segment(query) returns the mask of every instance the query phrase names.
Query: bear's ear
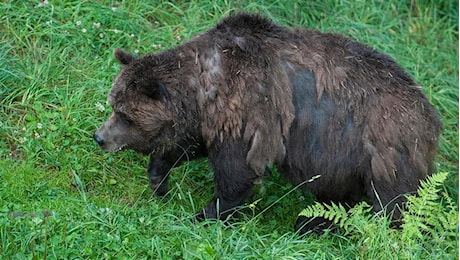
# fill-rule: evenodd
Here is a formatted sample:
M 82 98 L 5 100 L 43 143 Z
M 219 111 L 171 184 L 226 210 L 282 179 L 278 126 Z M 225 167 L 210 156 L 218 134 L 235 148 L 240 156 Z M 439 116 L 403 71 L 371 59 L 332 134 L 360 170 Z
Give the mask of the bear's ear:
M 134 60 L 135 60 L 135 57 L 131 54 L 120 49 L 116 49 L 114 51 L 114 55 L 115 57 L 122 65 L 126 65 L 130 63 Z
M 170 95 L 166 87 L 162 82 L 156 81 L 153 83 L 147 84 L 143 86 L 140 86 L 140 91 L 145 95 L 153 99 L 157 100 L 163 98 L 164 100 L 168 100 L 170 99 Z

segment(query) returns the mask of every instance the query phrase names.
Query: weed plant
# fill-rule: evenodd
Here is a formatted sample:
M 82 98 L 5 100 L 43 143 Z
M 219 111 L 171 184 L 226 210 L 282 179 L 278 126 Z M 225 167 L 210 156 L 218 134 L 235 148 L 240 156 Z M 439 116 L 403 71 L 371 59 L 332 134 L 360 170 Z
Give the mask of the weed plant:
M 450 0 L 374 1 L 327 0 L 323 1 L 279 0 L 233 1 L 99 1 L 52 0 L 46 1 L 0 1 L 0 258 L 5 259 L 340 259 L 452 259 L 458 257 L 458 2 Z M 169 194 L 163 198 L 153 197 L 145 173 L 147 158 L 130 151 L 107 153 L 100 150 L 92 139 L 92 134 L 111 112 L 105 101 L 113 79 L 120 69 L 112 54 L 114 48 L 121 48 L 139 54 L 164 50 L 182 43 L 194 35 L 211 27 L 222 17 L 236 11 L 258 12 L 288 26 L 301 26 L 342 34 L 371 46 L 394 57 L 419 83 L 440 114 L 444 125 L 437 162 L 437 172 L 446 172 L 430 183 L 433 189 L 408 212 L 416 215 L 402 231 L 388 228 L 388 219 L 367 213 L 362 203 L 353 211 L 352 226 L 322 235 L 308 234 L 301 238 L 291 231 L 297 214 L 315 201 L 311 195 L 287 184 L 276 172 L 260 187 L 258 195 L 241 208 L 241 216 L 231 225 L 218 221 L 194 222 L 193 212 L 202 208 L 211 198 L 213 193 L 212 174 L 205 159 L 191 162 L 173 170 Z M 423 218 L 432 220 L 441 215 L 440 225 L 424 228 Z

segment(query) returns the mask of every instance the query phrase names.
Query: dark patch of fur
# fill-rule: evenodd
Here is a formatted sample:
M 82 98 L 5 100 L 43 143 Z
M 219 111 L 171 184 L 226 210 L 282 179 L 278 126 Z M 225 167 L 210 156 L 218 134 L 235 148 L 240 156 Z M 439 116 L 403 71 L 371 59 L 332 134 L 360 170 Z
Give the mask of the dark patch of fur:
M 148 172 L 153 187 L 160 195 L 166 192 L 167 186 L 161 182 L 175 163 L 183 161 L 178 147 L 189 146 L 191 140 L 198 140 L 198 156 L 207 155 L 215 174 L 216 195 L 200 216 L 208 218 L 225 218 L 251 194 L 253 183 L 259 182 L 268 164 L 276 163 L 284 176 L 294 184 L 298 184 L 314 193 L 319 201 L 328 202 L 333 201 L 352 205 L 364 197 L 369 197 L 376 211 L 403 208 L 404 194 L 415 192 L 421 180 L 433 171 L 433 158 L 437 148 L 441 125 L 438 115 L 419 87 L 401 67 L 390 57 L 340 35 L 324 33 L 302 28 L 292 29 L 279 26 L 267 19 L 251 14 L 237 14 L 224 19 L 212 29 L 173 49 L 136 58 L 120 50 L 115 51 L 115 56 L 123 66 L 120 75 L 116 78 L 108 99 L 114 110 L 112 117 L 96 132 L 95 138 L 104 149 L 111 151 L 127 148 L 152 154 Z M 397 209 L 394 213 L 395 220 L 399 219 L 401 212 Z M 312 183 L 306 181 L 319 175 Z

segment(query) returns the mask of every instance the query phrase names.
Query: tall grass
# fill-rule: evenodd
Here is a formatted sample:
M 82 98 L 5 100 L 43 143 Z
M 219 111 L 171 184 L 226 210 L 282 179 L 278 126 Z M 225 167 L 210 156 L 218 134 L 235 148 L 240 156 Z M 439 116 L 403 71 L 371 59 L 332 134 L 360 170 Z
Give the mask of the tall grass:
M 421 238 L 405 241 L 399 231 L 388 228 L 387 220 L 376 217 L 367 217 L 357 223 L 365 232 L 361 238 L 347 236 L 340 232 L 299 237 L 291 231 L 298 212 L 313 202 L 310 194 L 294 189 L 275 173 L 260 189 L 261 193 L 241 209 L 242 215 L 237 223 L 229 224 L 210 221 L 203 223 L 194 222 L 193 213 L 203 207 L 213 195 L 212 175 L 205 159 L 189 163 L 174 170 L 171 181 L 171 192 L 164 198 L 153 198 L 145 173 L 147 158 L 129 151 L 113 154 L 101 152 L 91 139 L 91 135 L 110 113 L 105 101 L 113 78 L 120 70 L 112 55 L 113 49 L 120 47 L 138 54 L 167 49 L 186 41 L 193 35 L 211 27 L 222 17 L 236 11 L 259 12 L 287 26 L 303 26 L 342 34 L 374 47 L 394 57 L 417 81 L 440 113 L 444 126 L 437 163 L 438 170 L 449 173 L 443 188 L 455 202 L 458 195 L 458 1 L 362 1 L 328 0 L 319 2 L 264 0 L 249 3 L 226 1 L 177 1 L 156 3 L 152 1 L 4 1 L 0 2 L 0 257 L 7 259 L 69 258 L 238 259 L 257 259 L 412 258 L 452 258 L 458 256 L 458 229 L 454 240 L 451 236 L 434 242 Z M 458 212 L 458 200 L 453 207 L 445 207 L 448 212 Z

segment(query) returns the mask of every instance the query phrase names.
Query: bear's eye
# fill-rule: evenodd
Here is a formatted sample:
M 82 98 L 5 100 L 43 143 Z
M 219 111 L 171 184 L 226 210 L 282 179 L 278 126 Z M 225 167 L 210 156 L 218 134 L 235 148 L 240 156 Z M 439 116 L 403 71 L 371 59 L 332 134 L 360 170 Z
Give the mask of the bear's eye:
M 129 125 L 133 124 L 133 122 L 127 115 L 122 113 L 118 113 L 118 115 L 121 121 L 126 124 Z

